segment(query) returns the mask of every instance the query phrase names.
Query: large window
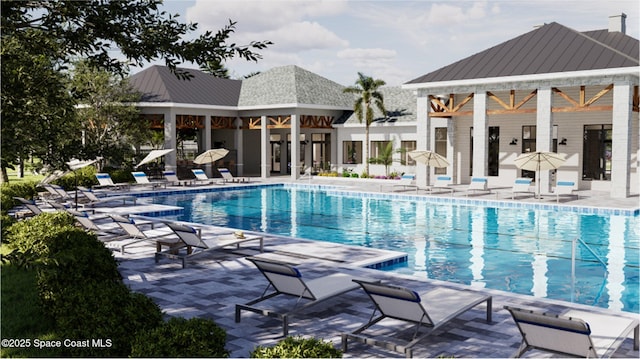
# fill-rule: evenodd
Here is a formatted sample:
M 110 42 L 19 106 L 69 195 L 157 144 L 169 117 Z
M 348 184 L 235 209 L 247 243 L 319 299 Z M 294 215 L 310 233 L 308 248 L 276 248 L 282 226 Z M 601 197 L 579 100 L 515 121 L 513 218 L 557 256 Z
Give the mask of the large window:
M 500 137 L 500 126 L 488 127 L 488 157 L 487 161 L 488 173 L 489 176 L 499 176 L 499 155 L 500 147 L 499 143 Z
M 446 158 L 447 156 L 447 127 L 439 127 L 435 129 L 435 152 L 440 155 Z M 435 168 L 435 174 L 447 174 L 447 168 L 445 167 L 443 168 Z
M 521 152 L 525 153 L 536 152 L 536 131 L 537 129 L 535 125 L 533 126 L 522 126 L 522 148 Z M 521 177 L 529 178 L 533 178 L 535 182 L 535 171 L 521 170 Z
M 408 151 L 409 152 L 417 149 L 416 141 L 401 141 L 401 164 L 411 166 L 415 165 L 415 161 L 408 155 Z
M 612 125 L 586 125 L 584 128 L 584 139 L 583 172 L 582 177 L 586 180 L 611 180 L 611 174 L 612 137 Z
M 390 141 L 371 141 L 371 147 L 370 158 L 376 158 L 380 157 L 383 152 Z
M 343 164 L 362 164 L 362 155 L 363 157 L 362 150 L 363 150 L 362 145 L 362 141 L 343 141 Z

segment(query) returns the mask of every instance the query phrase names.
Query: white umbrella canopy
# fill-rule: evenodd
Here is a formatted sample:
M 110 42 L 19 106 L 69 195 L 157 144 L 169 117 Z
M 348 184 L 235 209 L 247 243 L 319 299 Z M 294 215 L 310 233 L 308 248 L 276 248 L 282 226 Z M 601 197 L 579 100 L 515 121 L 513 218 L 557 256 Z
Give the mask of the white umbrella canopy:
M 72 159 L 71 161 L 67 162 L 66 163 L 72 171 L 88 166 L 102 159 L 103 158 L 99 157 L 97 159 L 81 161 L 77 159 Z
M 195 158 L 193 162 L 197 164 L 201 164 L 212 163 L 218 160 L 224 158 L 228 154 L 229 150 L 222 148 L 217 149 L 211 149 L 204 152 L 199 155 Z
M 543 152 L 539 151 L 537 152 L 532 152 L 521 154 L 514 160 L 514 164 L 520 169 L 532 171 L 536 172 L 538 176 L 537 183 L 537 193 L 539 199 L 540 197 L 540 186 L 539 171 L 556 169 L 562 166 L 566 160 L 566 155 L 552 152 Z
M 148 155 L 139 163 L 134 167 L 137 168 L 142 165 L 150 162 L 171 152 L 175 150 L 173 149 L 163 149 L 161 150 L 154 150 L 150 151 Z
M 431 167 L 440 168 L 448 167 L 449 163 L 446 158 L 432 151 L 415 150 L 407 153 L 411 158 L 417 162 L 424 164 Z

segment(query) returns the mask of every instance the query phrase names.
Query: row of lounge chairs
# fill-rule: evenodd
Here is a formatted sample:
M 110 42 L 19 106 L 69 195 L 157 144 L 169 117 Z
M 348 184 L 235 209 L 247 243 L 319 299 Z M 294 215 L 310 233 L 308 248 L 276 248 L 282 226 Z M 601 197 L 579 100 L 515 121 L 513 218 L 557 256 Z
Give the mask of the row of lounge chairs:
M 416 194 L 420 190 L 424 190 L 430 194 L 438 192 L 448 193 L 454 195 L 455 189 L 452 185 L 452 176 L 437 176 L 432 186 L 422 188 L 415 184 L 415 175 L 411 174 L 404 174 L 392 187 L 394 191 L 399 190 L 415 190 Z M 579 197 L 575 189 L 575 182 L 571 181 L 557 181 L 556 185 L 553 192 L 547 195 L 556 196 L 556 202 L 559 203 L 562 196 L 575 196 L 577 200 Z M 480 192 L 487 194 L 493 191 L 488 185 L 488 179 L 484 177 L 473 177 L 468 186 L 464 189 L 467 197 L 470 194 L 474 195 Z M 510 193 L 513 200 L 519 194 L 526 194 L 530 195 L 536 193 L 531 189 L 532 178 L 516 178 Z
M 163 171 L 163 181 L 151 181 L 145 173 L 140 171 L 132 172 L 131 173 L 135 181 L 135 186 L 150 186 L 154 189 L 160 187 L 166 188 L 167 185 L 172 185 L 183 186 L 203 184 L 215 184 L 234 183 L 249 182 L 249 177 L 234 177 L 227 168 L 217 168 L 223 179 L 210 178 L 206 175 L 205 171 L 201 169 L 193 169 L 191 170 L 195 178 L 191 179 L 179 179 L 175 171 Z M 124 189 L 129 189 L 132 183 L 114 183 L 108 173 L 97 173 L 96 176 L 100 185 L 94 186 L 97 188 Z
M 416 344 L 442 326 L 449 325 L 462 314 L 484 304 L 487 322 L 492 322 L 492 296 L 480 291 L 456 289 L 440 286 L 418 292 L 410 288 L 335 272 L 318 278 L 307 280 L 298 267 L 282 262 L 253 256 L 248 258 L 260 271 L 269 284 L 261 296 L 246 303 L 235 305 L 235 321 L 240 323 L 243 310 L 282 320 L 283 336 L 288 336 L 289 318 L 306 308 L 359 288 L 363 289 L 374 305 L 374 310 L 368 322 L 353 331 L 341 334 L 343 352 L 348 351 L 348 341 L 354 341 L 395 351 L 411 358 Z M 511 315 L 522 336 L 522 342 L 513 357 L 519 357 L 526 352 L 533 349 L 568 355 L 587 357 L 611 357 L 630 333 L 634 331 L 634 350 L 638 350 L 639 332 L 639 320 L 576 310 L 570 310 L 561 316 L 509 306 L 503 306 Z M 288 310 L 276 311 L 259 304 L 278 296 L 286 296 L 298 299 Z M 371 329 L 384 321 L 396 326 L 395 334 L 376 335 L 378 329 Z M 407 328 L 403 323 L 409 323 L 414 326 L 412 338 L 407 342 L 399 339 Z M 298 304 L 305 299 L 305 304 Z

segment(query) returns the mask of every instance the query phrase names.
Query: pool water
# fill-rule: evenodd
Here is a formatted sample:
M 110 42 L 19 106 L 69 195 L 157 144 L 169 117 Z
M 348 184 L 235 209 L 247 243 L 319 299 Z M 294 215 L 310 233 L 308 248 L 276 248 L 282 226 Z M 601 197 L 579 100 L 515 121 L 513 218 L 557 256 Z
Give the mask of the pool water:
M 154 203 L 182 206 L 184 210 L 181 220 L 323 241 L 400 251 L 408 254 L 408 263 L 387 269 L 407 274 L 494 289 L 638 313 L 640 266 L 640 221 L 638 216 L 581 214 L 569 211 L 549 211 L 431 203 L 428 196 L 423 200 L 395 195 L 392 200 L 303 188 L 268 186 L 259 188 L 193 194 L 152 197 Z M 581 238 L 594 253 L 581 244 L 576 245 L 575 276 L 572 277 L 572 244 L 574 238 Z

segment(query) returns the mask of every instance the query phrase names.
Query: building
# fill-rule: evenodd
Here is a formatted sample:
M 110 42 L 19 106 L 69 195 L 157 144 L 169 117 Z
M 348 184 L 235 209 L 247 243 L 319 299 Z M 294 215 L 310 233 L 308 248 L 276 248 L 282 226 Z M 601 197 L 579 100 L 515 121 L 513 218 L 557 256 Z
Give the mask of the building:
M 370 128 L 370 157 L 375 157 L 389 140 L 396 149 L 432 149 L 448 158 L 450 167 L 437 169 L 413 163 L 402 153 L 396 153 L 392 171 L 416 172 L 419 185 L 426 186 L 429 178 L 440 173 L 452 176 L 455 183 L 468 183 L 473 176 L 488 177 L 491 186 L 510 186 L 517 177 L 535 175 L 516 168 L 513 161 L 519 154 L 531 151 L 554 151 L 567 154 L 567 163 L 556 171 L 540 171 L 539 180 L 544 193 L 558 180 L 572 180 L 581 189 L 609 191 L 614 198 L 628 197 L 640 189 L 639 160 L 639 41 L 625 34 L 625 14 L 610 17 L 610 29 L 579 32 L 556 23 L 545 24 L 525 34 L 405 83 L 401 88 L 382 88 L 388 113 L 379 115 Z M 176 130 L 196 130 L 200 151 L 221 146 L 232 150 L 223 163 L 238 175 L 291 175 L 294 179 L 307 168 L 359 172 L 363 170 L 364 124 L 359 123 L 352 111 L 354 96 L 342 93 L 343 86 L 296 66 L 278 67 L 242 81 L 216 78 L 196 70 L 188 70 L 195 76 L 189 81 L 179 80 L 164 67 L 154 66 L 131 77 L 131 84 L 145 95 L 139 106 L 146 119 L 165 134 L 165 148 L 176 148 Z M 174 154 L 165 160 L 168 167 L 181 167 Z M 384 166 L 371 165 L 371 175 L 384 175 Z

